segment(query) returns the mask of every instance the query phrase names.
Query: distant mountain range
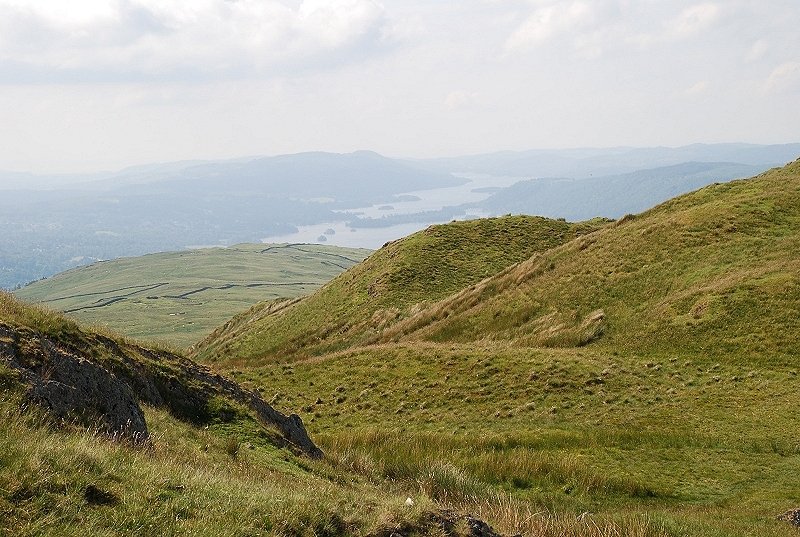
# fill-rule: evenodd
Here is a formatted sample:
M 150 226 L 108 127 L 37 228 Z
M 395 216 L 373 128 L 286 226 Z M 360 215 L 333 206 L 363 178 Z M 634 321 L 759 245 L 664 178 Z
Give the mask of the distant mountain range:
M 458 173 L 479 173 L 495 175 L 541 177 L 564 177 L 579 178 L 621 174 L 643 169 L 662 167 L 689 162 L 727 162 L 750 165 L 762 168 L 782 165 L 795 159 L 800 153 L 800 143 L 765 145 L 730 143 L 726 144 L 695 144 L 673 148 L 668 147 L 636 148 L 625 147 L 602 149 L 586 149 L 507 151 L 469 156 L 413 161 L 417 165 L 428 170 L 445 170 Z
M 299 225 L 330 221 L 337 218 L 334 208 L 354 208 L 391 199 L 393 195 L 415 189 L 444 187 L 461 184 L 466 181 L 441 172 L 421 170 L 371 152 L 359 152 L 345 155 L 313 153 L 247 160 L 197 164 L 183 163 L 143 167 L 98 179 L 60 190 L 8 190 L 0 198 L 0 224 L 4 232 L 0 240 L 0 287 L 11 287 L 93 261 L 203 245 L 227 245 L 243 242 L 257 242 L 267 236 L 292 232 Z
M 311 153 L 210 162 L 194 161 L 139 166 L 112 173 L 69 177 L 72 186 L 48 190 L 21 189 L 21 185 L 53 185 L 65 177 L 0 173 L 0 227 L 0 287 L 10 288 L 97 260 L 209 245 L 228 245 L 295 233 L 298 227 L 348 221 L 350 228 L 388 228 L 376 234 L 382 242 L 400 237 L 390 226 L 412 223 L 419 227 L 461 218 L 471 213 L 493 214 L 524 213 L 579 220 L 596 216 L 615 217 L 645 209 L 673 196 L 712 183 L 752 175 L 800 156 L 800 144 L 771 145 L 719 144 L 665 148 L 627 148 L 508 152 L 445 159 L 396 160 L 366 150 L 348 154 Z M 369 219 L 357 213 L 356 208 L 394 203 L 400 194 L 464 185 L 469 179 L 456 173 L 519 177 L 520 182 L 508 188 L 486 192 L 486 199 L 474 202 L 453 194 L 436 208 Z M 326 238 L 329 244 L 340 244 L 341 235 Z

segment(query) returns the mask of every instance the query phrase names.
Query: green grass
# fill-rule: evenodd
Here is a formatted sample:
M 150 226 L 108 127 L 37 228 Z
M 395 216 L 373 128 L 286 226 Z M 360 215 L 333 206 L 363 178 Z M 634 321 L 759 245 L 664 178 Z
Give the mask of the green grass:
M 792 361 L 752 367 L 675 354 L 661 357 L 609 354 L 601 350 L 522 349 L 510 347 L 417 343 L 357 349 L 290 364 L 235 369 L 234 377 L 273 393 L 278 404 L 300 413 L 314 438 L 340 467 L 369 477 L 372 482 L 413 482 L 431 498 L 456 503 L 468 500 L 494 506 L 504 494 L 522 510 L 578 515 L 587 511 L 619 521 L 641 512 L 662 524 L 668 535 L 791 535 L 795 530 L 773 518 L 800 501 L 800 491 L 792 470 L 800 461 L 800 448 L 794 434 L 800 424 L 795 413 L 784 411 L 800 404 L 797 365 Z
M 312 292 L 329 280 L 362 260 L 369 254 L 370 250 L 314 245 L 241 244 L 227 248 L 213 248 L 153 254 L 138 257 L 117 259 L 71 270 L 31 284 L 15 292 L 16 296 L 29 302 L 40 303 L 64 312 L 83 323 L 102 325 L 131 337 L 185 347 L 197 342 L 235 314 L 245 310 L 259 301 L 303 296 Z
M 89 471 L 81 470 L 75 447 L 98 439 L 78 432 L 54 432 L 24 418 L 0 419 L 0 509 L 16 517 L 8 525 L 36 535 L 82 528 L 101 534 L 130 528 L 131 519 L 160 534 L 389 535 L 394 531 L 441 536 L 425 513 L 442 506 L 481 516 L 504 532 L 536 536 L 745 536 L 788 537 L 798 530 L 774 517 L 800 504 L 798 427 L 800 302 L 800 166 L 799 162 L 751 180 L 712 186 L 610 225 L 598 222 L 578 227 L 567 223 L 519 217 L 438 226 L 386 246 L 306 299 L 262 303 L 220 328 L 198 353 L 238 381 L 257 389 L 278 408 L 298 412 L 327 457 L 321 461 L 301 461 L 263 441 L 246 420 L 209 422 L 209 429 L 195 428 L 150 408 L 157 447 L 152 455 L 105 442 Z M 98 488 L 124 500 L 112 506 L 85 505 L 89 475 Z M 69 338 L 71 324 L 25 310 L 17 313 Z M 102 509 L 114 510 L 101 520 L 92 513 Z M 0 386 L 15 380 L 0 373 Z
M 382 492 L 369 485 L 345 486 L 336 482 L 346 478 L 322 467 L 315 469 L 287 452 L 248 444 L 241 447 L 235 459 L 229 456 L 225 438 L 209 430 L 194 429 L 152 409 L 147 416 L 154 429 L 154 449 L 141 451 L 82 432 L 53 432 L 29 416 L 20 417 L 7 403 L 3 403 L 0 438 L 0 535 L 345 535 L 352 528 L 375 526 L 394 505 L 401 506 L 403 497 Z M 99 498 L 86 492 L 90 486 L 102 493 Z
M 582 535 L 588 524 L 567 515 L 534 514 L 537 505 L 515 500 L 501 491 L 475 489 L 476 496 L 467 495 L 464 481 L 448 478 L 448 471 L 379 475 L 348 467 L 338 459 L 308 460 L 276 446 L 274 435 L 262 427 L 245 408 L 220 395 L 204 402 L 202 408 L 186 408 L 178 401 L 165 400 L 163 407 L 144 407 L 151 440 L 144 446 L 111 441 L 92 423 L 54 421 L 37 407 L 24 406 L 20 376 L 0 361 L 0 535 L 316 535 L 387 535 L 398 528 L 416 535 L 441 535 L 439 527 L 431 518 L 439 510 L 456 508 L 486 516 L 488 521 L 508 533 L 534 527 L 540 536 Z M 191 387 L 169 352 L 149 349 L 110 333 L 100 334 L 45 308 L 25 305 L 7 293 L 0 293 L 0 320 L 4 333 L 0 354 L 37 353 L 44 346 L 58 346 L 125 375 L 125 366 L 155 372 L 191 395 Z M 631 527 L 630 535 L 660 536 L 658 526 L 635 515 L 605 518 L 594 536 L 617 535 Z M 414 507 L 405 505 L 407 497 L 414 497 Z M 467 536 L 465 527 L 452 536 Z
M 308 462 L 282 450 L 246 443 L 239 446 L 237 456 L 232 458 L 228 447 L 230 438 L 212 429 L 195 429 L 156 409 L 147 409 L 147 419 L 153 426 L 154 448 L 145 451 L 105 440 L 89 431 L 52 430 L 35 414 L 20 414 L 11 400 L 2 399 L 0 409 L 0 534 L 25 536 L 54 535 L 298 535 L 303 536 L 380 535 L 402 527 L 423 535 L 441 535 L 440 530 L 425 525 L 426 514 L 442 506 L 458 508 L 484 517 L 506 532 L 529 529 L 528 536 L 662 536 L 658 523 L 635 511 L 617 518 L 602 517 L 580 522 L 575 517 L 533 511 L 533 507 L 502 494 L 434 503 L 424 490 L 429 480 L 413 475 L 400 479 L 388 480 L 345 468 L 341 461 Z M 462 489 L 461 483 L 443 483 L 444 488 Z M 415 499 L 414 507 L 405 506 L 407 496 Z M 443 470 L 434 468 L 429 474 L 441 474 Z
M 239 316 L 204 340 L 192 354 L 196 358 L 205 361 L 234 359 L 241 362 L 283 358 L 293 355 L 317 355 L 364 342 L 386 326 L 412 315 L 428 303 L 444 298 L 530 256 L 594 231 L 606 224 L 601 220 L 577 224 L 531 216 L 509 216 L 438 225 L 386 245 L 362 263 L 345 272 L 308 298 L 283 308 L 275 315 L 269 305 L 262 304 Z
M 800 424 L 792 410 L 800 404 L 797 357 L 800 353 L 800 161 L 753 179 L 712 186 L 668 202 L 649 211 L 539 249 L 529 259 L 499 267 L 494 276 L 474 280 L 453 291 L 437 285 L 437 274 L 456 274 L 424 264 L 462 258 L 462 251 L 443 242 L 435 257 L 409 247 L 419 235 L 389 246 L 297 304 L 273 304 L 259 314 L 240 317 L 215 349 L 220 361 L 237 379 L 272 393 L 275 401 L 300 413 L 337 467 L 355 472 L 375 483 L 414 483 L 432 499 L 495 508 L 503 520 L 536 518 L 535 512 L 571 517 L 590 511 L 592 520 L 634 521 L 647 514 L 646 532 L 699 536 L 794 535 L 797 530 L 774 517 L 800 503 L 800 490 L 793 476 L 800 454 L 795 432 Z M 418 300 L 413 282 L 434 282 L 429 300 Z M 380 267 L 383 279 L 369 268 Z
M 602 347 L 619 351 L 668 353 L 677 350 L 714 356 L 721 360 L 781 360 L 800 354 L 800 318 L 797 314 L 800 292 L 800 161 L 752 179 L 711 186 L 665 203 L 649 211 L 547 251 L 474 286 L 453 295 L 383 329 L 372 341 L 383 342 L 411 340 L 454 341 L 502 340 L 521 346 L 575 347 L 595 341 Z

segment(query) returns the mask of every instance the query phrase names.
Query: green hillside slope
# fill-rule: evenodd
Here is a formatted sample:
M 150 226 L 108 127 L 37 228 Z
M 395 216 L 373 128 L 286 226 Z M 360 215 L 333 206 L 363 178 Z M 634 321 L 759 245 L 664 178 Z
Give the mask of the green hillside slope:
M 366 341 L 386 325 L 408 316 L 428 302 L 441 299 L 534 254 L 595 231 L 606 223 L 600 220 L 576 224 L 536 217 L 516 216 L 467 221 L 435 226 L 384 246 L 363 263 L 352 268 L 306 299 L 298 302 L 262 304 L 232 320 L 201 343 L 193 355 L 202 360 L 233 358 L 240 361 L 253 361 L 264 357 L 281 358 L 295 354 L 318 354 Z
M 566 241 L 436 301 L 430 300 L 349 339 L 344 334 L 320 343 L 304 341 L 289 364 L 268 353 L 263 359 L 223 362 L 238 380 L 274 394 L 272 399 L 300 414 L 329 457 L 376 479 L 431 479 L 453 495 L 502 490 L 511 512 L 567 513 L 586 522 L 587 534 L 600 517 L 633 517 L 646 526 L 641 533 L 655 530 L 671 536 L 790 536 L 797 530 L 776 516 L 800 504 L 800 494 L 792 468 L 800 461 L 795 432 L 800 424 L 794 409 L 800 402 L 798 330 L 800 255 L 800 161 L 749 180 L 712 186 Z M 327 288 L 293 306 L 268 305 L 267 327 L 277 327 L 281 313 L 297 312 L 293 323 L 325 322 L 325 312 L 300 309 L 328 293 Z M 396 274 L 393 262 L 406 256 L 380 258 L 382 274 Z M 346 282 L 387 248 L 331 283 Z M 371 303 L 357 318 L 372 319 L 380 308 Z M 460 256 L 442 244 L 439 259 Z M 486 502 L 484 509 L 499 512 L 498 503 Z M 408 279 L 425 283 L 426 271 Z M 637 535 L 630 527 L 622 535 Z
M 65 272 L 44 280 L 37 281 L 15 292 L 21 299 L 55 308 L 82 322 L 101 324 L 129 336 L 185 347 L 198 341 L 235 314 L 245 310 L 259 301 L 280 298 L 292 298 L 308 294 L 343 271 L 359 262 L 369 254 L 370 250 L 314 245 L 241 244 L 227 248 L 213 248 L 152 254 L 97 263 Z
M 0 535 L 30 536 L 201 535 L 391 536 L 498 537 L 484 522 L 463 513 L 484 517 L 507 535 L 518 533 L 547 537 L 666 536 L 658 523 L 632 513 L 592 518 L 592 526 L 567 514 L 536 513 L 487 481 L 484 488 L 466 490 L 460 481 L 447 480 L 449 469 L 387 477 L 338 456 L 322 458 L 305 444 L 296 419 L 273 410 L 257 394 L 180 356 L 88 329 L 60 315 L 22 304 L 6 293 L 0 293 Z M 141 406 L 144 428 L 136 435 L 126 434 L 138 424 L 122 423 L 120 430 L 109 426 L 126 405 Z M 83 402 L 64 414 L 62 402 Z M 135 398 L 121 405 L 111 403 L 129 396 Z
M 447 341 L 503 340 L 521 346 L 580 346 L 596 340 L 607 349 L 669 353 L 680 350 L 726 358 L 758 355 L 766 359 L 800 355 L 800 318 L 797 314 L 800 303 L 800 161 L 747 180 L 711 186 L 675 199 L 635 217 L 625 218 L 587 237 L 580 238 L 536 256 L 496 276 L 433 305 L 383 331 L 377 341 L 421 339 Z

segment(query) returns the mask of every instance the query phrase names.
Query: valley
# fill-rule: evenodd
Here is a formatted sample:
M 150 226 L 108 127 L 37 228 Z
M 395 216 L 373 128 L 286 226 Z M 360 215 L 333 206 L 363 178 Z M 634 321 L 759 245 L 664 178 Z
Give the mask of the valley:
M 0 509 L 21 535 L 77 531 L 110 534 L 133 523 L 153 534 L 425 535 L 474 536 L 472 519 L 485 522 L 503 535 L 630 537 L 794 536 L 797 529 L 777 516 L 797 506 L 800 491 L 792 472 L 800 460 L 796 439 L 798 392 L 800 278 L 800 160 L 749 179 L 714 184 L 616 220 L 599 218 L 578 222 L 529 216 L 505 216 L 439 224 L 387 244 L 356 264 L 358 251 L 345 256 L 354 263 L 307 296 L 262 301 L 236 314 L 182 354 L 146 347 L 3 296 L 0 381 L 4 387 Z M 139 392 L 154 448 L 147 454 L 65 422 L 54 430 L 44 415 L 18 412 L 19 401 L 34 401 L 24 387 L 53 347 L 77 354 L 129 376 L 129 366 L 178 394 L 209 393 L 223 385 L 219 396 L 158 405 L 150 391 Z M 266 420 L 262 404 L 299 416 L 303 429 L 325 455 L 308 457 Z M 189 298 L 205 287 L 193 284 L 182 291 Z M 276 245 L 262 248 L 306 250 L 311 246 Z M 339 249 L 314 252 L 330 262 Z M 90 485 L 108 494 L 97 501 Z M 224 399 L 250 393 L 255 399 Z M 56 470 L 43 473 L 44 461 Z M 139 285 L 121 282 L 114 289 Z

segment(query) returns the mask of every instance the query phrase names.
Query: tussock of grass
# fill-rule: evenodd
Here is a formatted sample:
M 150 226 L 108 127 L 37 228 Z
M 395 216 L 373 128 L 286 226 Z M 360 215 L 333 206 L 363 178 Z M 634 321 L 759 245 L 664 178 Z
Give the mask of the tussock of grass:
M 667 537 L 672 534 L 666 530 L 663 525 L 645 513 L 627 514 L 615 518 L 584 512 L 577 515 L 554 514 L 547 511 L 533 511 L 530 505 L 522 504 L 507 496 L 497 495 L 496 497 L 483 501 L 466 501 L 452 504 L 455 509 L 473 513 L 475 517 L 495 520 L 498 529 L 509 535 L 523 535 L 529 537 Z
M 512 488 L 527 489 L 543 486 L 550 489 L 561 488 L 567 493 L 617 495 L 639 497 L 657 496 L 654 491 L 633 481 L 609 477 L 591 469 L 575 453 L 541 451 L 517 447 L 499 450 L 497 440 L 478 437 L 455 437 L 432 433 L 390 433 L 383 430 L 362 431 L 320 436 L 330 456 L 341 466 L 374 478 L 410 481 L 434 499 L 462 501 L 467 498 L 490 497 L 494 494 L 494 486 L 508 486 Z

